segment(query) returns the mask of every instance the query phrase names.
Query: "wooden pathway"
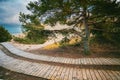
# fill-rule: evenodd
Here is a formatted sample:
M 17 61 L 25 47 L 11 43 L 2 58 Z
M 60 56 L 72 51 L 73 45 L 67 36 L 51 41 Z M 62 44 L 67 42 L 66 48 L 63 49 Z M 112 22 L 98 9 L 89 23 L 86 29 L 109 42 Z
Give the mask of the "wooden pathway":
M 44 55 L 38 55 L 26 52 L 23 51 L 18 49 L 14 46 L 9 43 L 0 43 L 8 50 L 9 50 L 10 53 L 15 55 L 31 59 L 44 61 L 51 62 L 60 63 L 69 64 L 84 65 L 120 65 L 120 58 L 79 58 L 75 59 L 71 58 L 57 57 L 48 56 Z
M 100 69 L 93 69 L 85 68 L 75 67 L 71 67 L 56 65 L 52 65 L 48 64 L 40 63 L 33 62 L 20 59 L 19 58 L 17 59 L 11 56 L 6 55 L 6 53 L 1 50 L 0 51 L 0 66 L 1 66 L 7 69 L 17 72 L 29 75 L 40 77 L 52 80 L 120 80 L 120 71 L 114 70 L 104 69 L 106 70 Z M 69 58 L 57 57 L 53 57 L 40 55 L 37 57 L 38 55 L 34 55 L 30 53 L 25 52 L 15 48 L 15 47 L 10 44 L 6 43 L 2 43 L 3 46 L 11 52 L 11 53 L 16 55 L 17 56 L 22 56 L 27 58 L 36 59 L 42 58 L 39 60 L 45 60 L 49 62 L 51 61 L 58 63 L 72 64 L 72 65 L 76 64 L 87 65 L 91 64 L 92 65 L 109 65 L 107 66 L 111 67 L 111 65 L 116 65 L 120 66 L 120 59 L 118 58 L 83 58 L 75 59 Z M 49 59 L 52 58 L 54 59 Z

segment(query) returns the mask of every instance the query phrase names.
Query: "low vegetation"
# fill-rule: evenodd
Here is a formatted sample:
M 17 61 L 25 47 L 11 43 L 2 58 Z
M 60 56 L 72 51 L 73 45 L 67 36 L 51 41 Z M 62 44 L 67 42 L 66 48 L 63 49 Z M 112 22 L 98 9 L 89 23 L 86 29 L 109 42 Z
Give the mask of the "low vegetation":
M 10 41 L 12 38 L 12 36 L 10 34 L 4 27 L 0 26 L 0 42 Z
M 47 31 L 41 30 L 30 30 L 24 38 L 14 37 L 14 40 L 21 43 L 26 44 L 42 44 L 49 38 L 46 36 L 49 36 L 45 33 L 47 33 Z
M 45 42 L 45 40 L 43 39 L 32 40 L 28 38 L 24 38 L 14 37 L 14 41 L 16 41 L 20 43 L 27 44 L 41 44 Z

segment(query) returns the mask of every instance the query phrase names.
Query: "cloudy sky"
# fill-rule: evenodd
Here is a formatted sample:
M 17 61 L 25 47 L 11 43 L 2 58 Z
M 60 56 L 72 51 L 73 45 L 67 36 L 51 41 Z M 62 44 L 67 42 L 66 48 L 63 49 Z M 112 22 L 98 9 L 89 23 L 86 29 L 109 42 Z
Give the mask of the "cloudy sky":
M 0 0 L 0 24 L 20 24 L 19 19 L 19 12 L 29 13 L 30 12 L 26 9 L 26 5 L 31 1 L 37 1 L 35 0 Z M 120 1 L 120 0 L 117 0 L 119 1 Z
M 0 24 L 20 24 L 19 19 L 19 12 L 29 13 L 30 12 L 26 9 L 26 5 L 31 1 L 36 1 L 34 0 L 0 0 Z

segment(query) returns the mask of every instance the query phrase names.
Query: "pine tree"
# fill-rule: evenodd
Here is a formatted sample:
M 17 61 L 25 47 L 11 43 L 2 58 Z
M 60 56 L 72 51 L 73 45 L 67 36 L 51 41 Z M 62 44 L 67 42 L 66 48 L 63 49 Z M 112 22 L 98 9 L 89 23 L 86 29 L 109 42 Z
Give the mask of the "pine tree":
M 33 13 L 31 14 L 26 15 L 23 13 L 21 13 L 20 17 L 20 21 L 23 22 L 24 25 L 26 25 L 30 23 L 39 24 L 38 22 L 40 21 L 40 22 L 44 22 L 44 24 L 51 24 L 49 25 L 53 26 L 58 22 L 62 24 L 65 24 L 73 26 L 72 30 L 70 29 L 65 30 L 61 30 L 61 32 L 67 31 L 70 32 L 74 32 L 75 34 L 79 34 L 79 36 L 81 36 L 84 42 L 84 50 L 85 54 L 89 54 L 90 52 L 90 46 L 89 48 L 90 42 L 90 35 L 91 29 L 94 29 L 97 24 L 100 24 L 106 22 L 111 16 L 112 15 L 109 9 L 111 10 L 115 9 L 117 12 L 119 8 L 117 7 L 120 7 L 119 2 L 118 2 L 115 0 L 82 0 L 39 0 L 37 1 L 28 3 L 27 9 L 31 11 Z M 80 32 L 76 31 L 75 29 L 76 27 L 82 31 Z M 120 13 L 116 12 L 115 15 Z M 44 17 L 46 17 L 46 19 L 43 20 Z M 81 29 L 81 26 L 85 28 L 83 28 Z

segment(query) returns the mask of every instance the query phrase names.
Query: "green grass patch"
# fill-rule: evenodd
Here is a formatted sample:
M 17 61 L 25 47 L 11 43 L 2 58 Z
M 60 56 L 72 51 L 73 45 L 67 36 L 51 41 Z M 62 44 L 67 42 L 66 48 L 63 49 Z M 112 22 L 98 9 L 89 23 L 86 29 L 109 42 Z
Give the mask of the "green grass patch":
M 16 41 L 20 43 L 27 44 L 43 44 L 45 41 L 45 39 L 40 38 L 42 39 L 35 39 L 35 40 L 27 38 L 22 38 L 14 37 L 14 41 Z

